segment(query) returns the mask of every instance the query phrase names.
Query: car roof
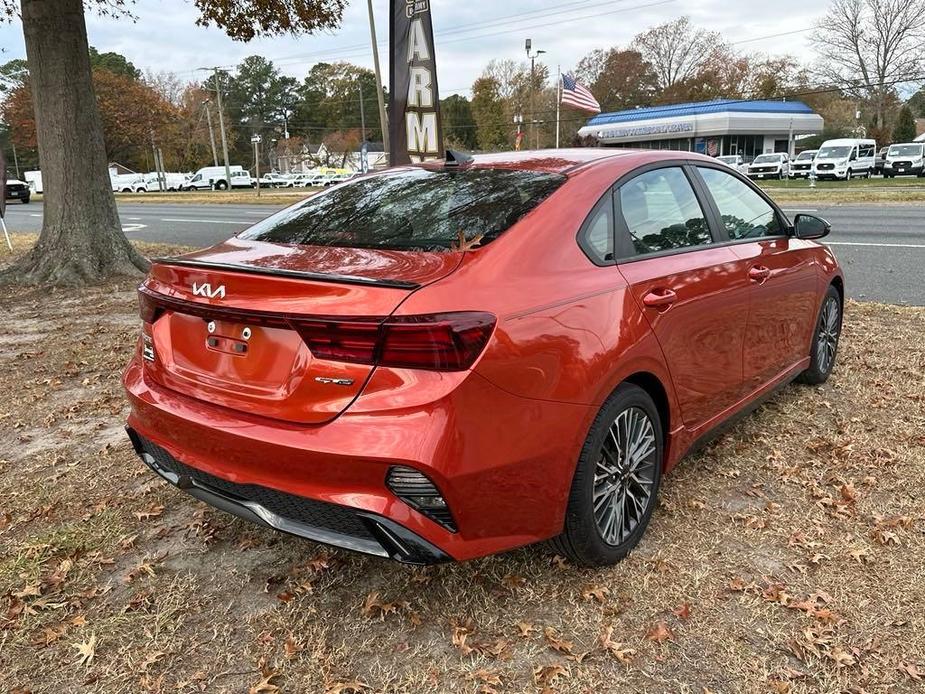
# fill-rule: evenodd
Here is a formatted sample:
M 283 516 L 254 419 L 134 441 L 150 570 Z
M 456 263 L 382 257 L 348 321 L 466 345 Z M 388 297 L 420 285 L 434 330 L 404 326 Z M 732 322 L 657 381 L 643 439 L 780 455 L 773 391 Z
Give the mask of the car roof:
M 625 162 L 628 169 L 647 163 L 664 160 L 688 159 L 700 161 L 714 161 L 713 158 L 686 151 L 668 150 L 649 150 L 622 148 L 565 148 L 555 149 L 505 152 L 469 155 L 473 160 L 465 166 L 477 168 L 499 168 L 570 174 L 594 165 L 609 163 Z M 432 169 L 439 169 L 445 167 L 444 160 L 433 160 L 416 166 Z

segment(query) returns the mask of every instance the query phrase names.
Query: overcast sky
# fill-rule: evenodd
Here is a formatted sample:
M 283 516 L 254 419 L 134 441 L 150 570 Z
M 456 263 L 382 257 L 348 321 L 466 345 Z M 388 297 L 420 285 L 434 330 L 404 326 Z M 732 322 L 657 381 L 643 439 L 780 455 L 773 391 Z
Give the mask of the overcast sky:
M 438 76 L 441 96 L 457 93 L 468 95 L 468 89 L 490 58 L 524 58 L 523 40 L 531 36 L 535 47 L 547 51 L 545 58 L 554 74 L 557 62 L 566 71 L 591 49 L 625 44 L 640 30 L 688 13 L 696 24 L 722 33 L 742 51 L 773 54 L 790 53 L 807 62 L 811 60 L 807 30 L 827 9 L 824 0 L 788 0 L 732 2 L 725 0 L 598 0 L 550 2 L 479 0 L 432 0 L 437 46 Z M 262 39 L 247 44 L 230 41 L 220 29 L 196 27 L 197 12 L 191 3 L 180 0 L 139 0 L 131 7 L 136 19 L 111 19 L 88 13 L 89 42 L 102 52 L 121 52 L 141 70 L 176 72 L 184 80 L 198 79 L 197 66 L 233 65 L 248 55 L 259 54 L 273 60 L 283 71 L 301 79 L 315 62 L 342 59 L 372 67 L 366 4 L 361 0 L 349 3 L 340 29 L 323 35 Z M 20 24 L 0 24 L 0 62 L 25 55 Z M 381 59 L 387 77 L 388 0 L 374 0 Z

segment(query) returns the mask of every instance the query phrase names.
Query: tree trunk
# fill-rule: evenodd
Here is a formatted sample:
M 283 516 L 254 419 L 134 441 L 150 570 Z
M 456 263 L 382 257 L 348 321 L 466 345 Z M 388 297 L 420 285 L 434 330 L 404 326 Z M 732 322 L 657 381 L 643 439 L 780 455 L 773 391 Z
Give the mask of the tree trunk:
M 81 0 L 21 0 L 23 28 L 32 90 L 38 148 L 45 192 L 43 226 L 38 242 L 28 254 L 0 275 L 0 281 L 71 285 L 97 282 L 113 275 L 131 275 L 147 269 L 148 263 L 128 241 L 122 231 L 108 173 L 108 165 L 101 123 L 91 77 L 85 19 Z

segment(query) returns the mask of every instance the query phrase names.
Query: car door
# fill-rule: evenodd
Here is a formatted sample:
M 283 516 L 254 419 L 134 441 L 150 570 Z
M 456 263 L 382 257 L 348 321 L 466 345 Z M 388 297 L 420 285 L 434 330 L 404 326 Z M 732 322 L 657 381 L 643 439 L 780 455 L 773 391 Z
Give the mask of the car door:
M 659 342 L 674 385 L 684 424 L 689 428 L 697 428 L 737 402 L 742 393 L 742 351 L 748 312 L 748 280 L 742 261 L 727 247 L 719 245 L 695 186 L 699 185 L 689 167 L 679 164 L 661 164 L 620 182 L 614 193 L 616 244 L 619 268 Z
M 772 381 L 809 354 L 809 344 L 817 308 L 817 278 L 812 243 L 789 236 L 789 224 L 780 212 L 753 186 L 740 178 L 712 166 L 698 164 L 697 171 L 709 196 L 709 200 L 729 240 L 729 249 L 745 263 L 750 290 L 749 312 L 743 349 L 743 377 L 746 392 L 752 392 Z

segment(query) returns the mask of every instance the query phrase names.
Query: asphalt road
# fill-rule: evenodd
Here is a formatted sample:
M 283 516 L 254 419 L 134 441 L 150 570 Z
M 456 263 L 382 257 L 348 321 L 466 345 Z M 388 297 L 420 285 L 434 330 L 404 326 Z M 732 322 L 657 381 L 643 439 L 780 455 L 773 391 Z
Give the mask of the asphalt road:
M 856 299 L 925 306 L 925 281 L 922 276 L 925 265 L 925 205 L 867 204 L 841 204 L 800 208 L 796 205 L 784 205 L 785 211 L 791 215 L 801 211 L 816 214 L 829 220 L 834 228 L 826 240 L 844 266 L 848 295 Z M 119 203 L 119 209 L 124 231 L 132 239 L 197 246 L 208 246 L 230 237 L 279 209 L 272 205 Z M 7 208 L 7 224 L 12 231 L 37 232 L 41 229 L 42 203 L 33 202 L 28 205 L 10 203 Z

